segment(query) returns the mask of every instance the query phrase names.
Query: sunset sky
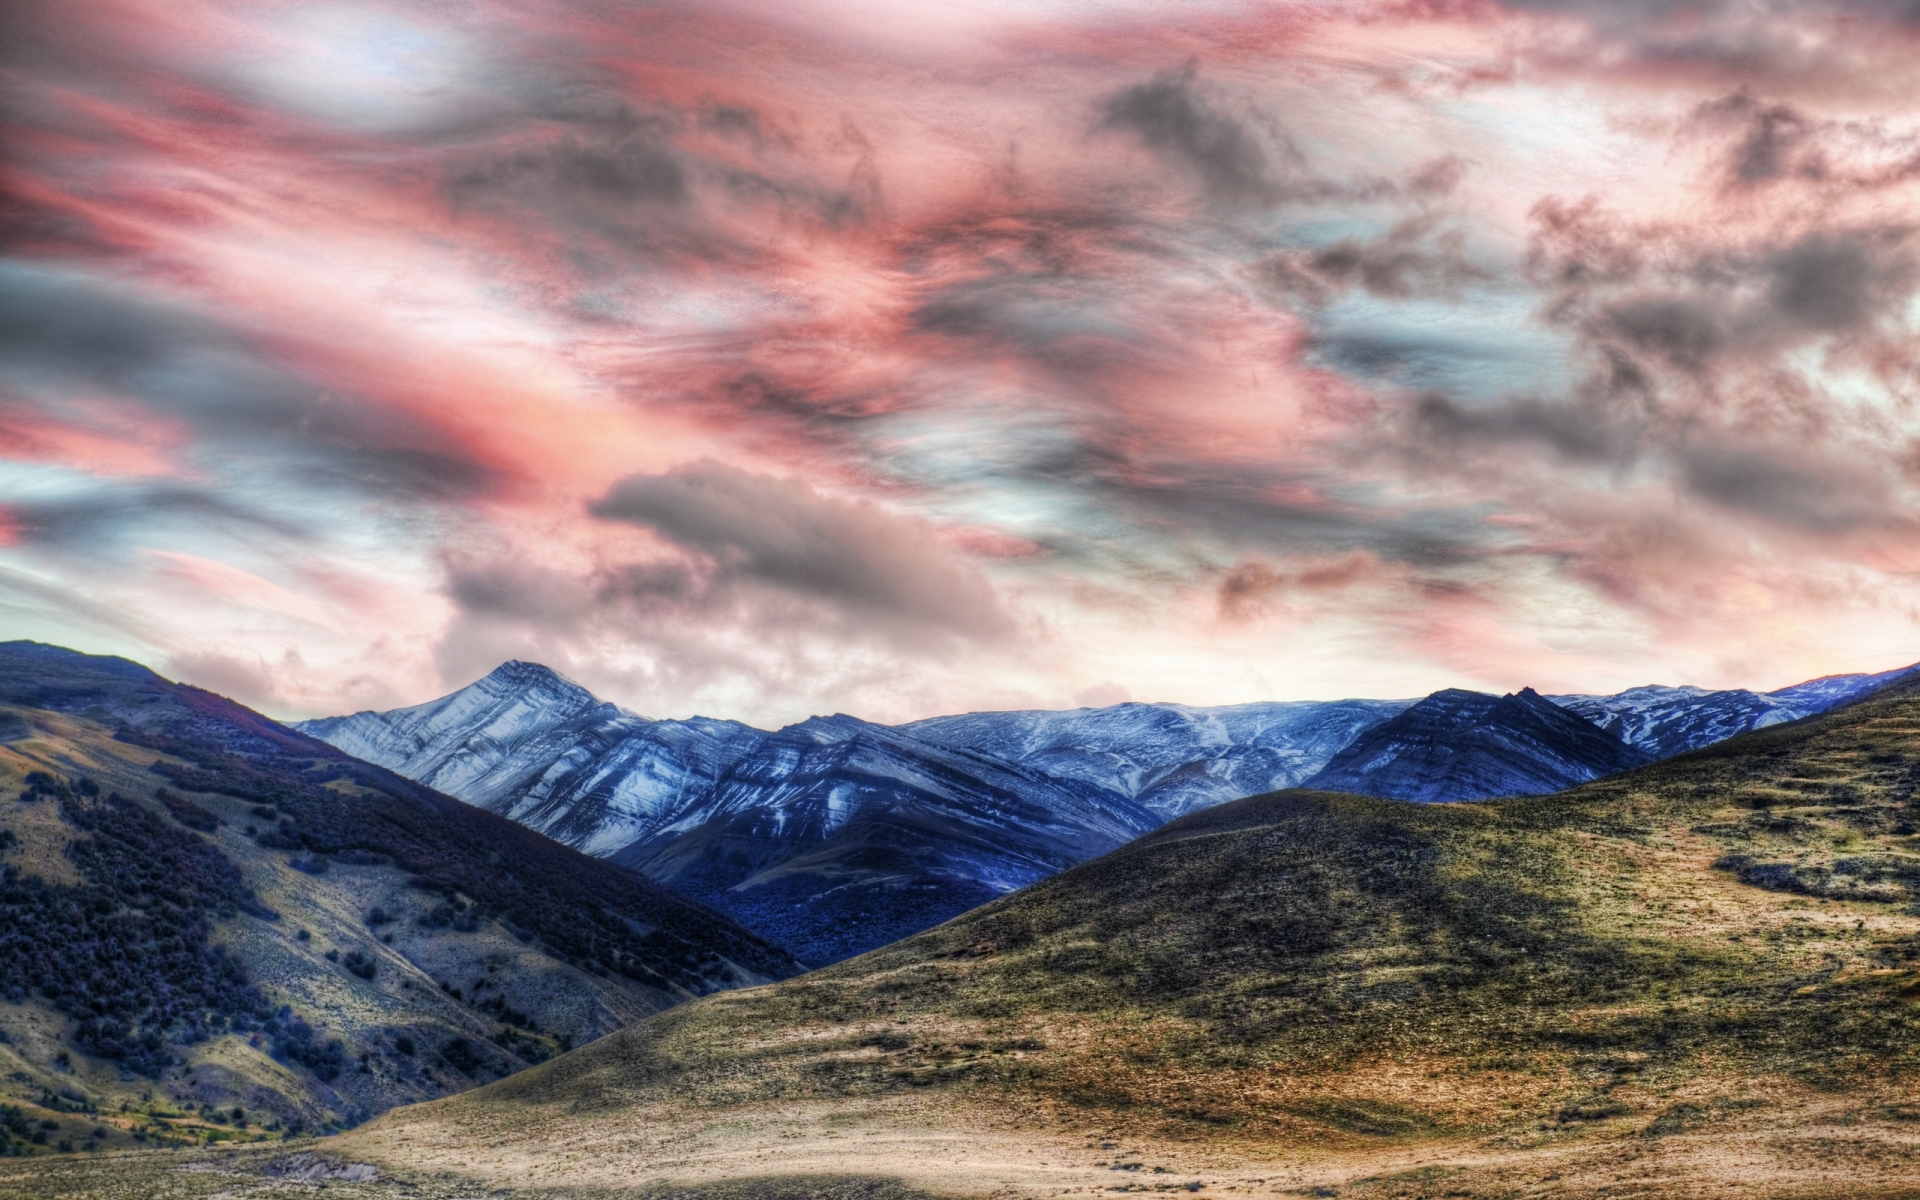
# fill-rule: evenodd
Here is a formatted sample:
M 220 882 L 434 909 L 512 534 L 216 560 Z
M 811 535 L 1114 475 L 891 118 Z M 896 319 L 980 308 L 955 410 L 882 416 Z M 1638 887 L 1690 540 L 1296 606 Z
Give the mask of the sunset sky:
M 647 716 L 724 715 L 768 726 L 835 710 L 888 722 L 965 709 L 1416 695 L 1441 687 L 1605 692 L 1652 682 L 1766 688 L 1920 657 L 1920 2 L 1145 3 L 613 2 L 290 4 L 177 0 L 23 1 L 0 16 L 5 251 L 0 260 L 0 633 L 117 654 L 289 718 L 424 701 L 515 657 L 543 662 Z

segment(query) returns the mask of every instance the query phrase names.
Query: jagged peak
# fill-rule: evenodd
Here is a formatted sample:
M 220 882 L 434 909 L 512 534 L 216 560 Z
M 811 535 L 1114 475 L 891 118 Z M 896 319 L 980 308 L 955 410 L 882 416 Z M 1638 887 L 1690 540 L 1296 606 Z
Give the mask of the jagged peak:
M 565 699 L 575 705 L 599 705 L 603 703 L 585 687 L 543 664 L 516 659 L 503 662 L 472 686 L 492 692 L 543 692 Z
M 806 736 L 822 742 L 840 741 L 859 734 L 880 728 L 871 723 L 844 713 L 836 713 L 828 715 L 816 715 L 783 727 L 776 732 L 783 734 Z
M 515 659 L 504 661 L 485 676 L 482 681 L 504 683 L 520 686 L 556 685 L 587 690 L 580 685 L 544 664 Z

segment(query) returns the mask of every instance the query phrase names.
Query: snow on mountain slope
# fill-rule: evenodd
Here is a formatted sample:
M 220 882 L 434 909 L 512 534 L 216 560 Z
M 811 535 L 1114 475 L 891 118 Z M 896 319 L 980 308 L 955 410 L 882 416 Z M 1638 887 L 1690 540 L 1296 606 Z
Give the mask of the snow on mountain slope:
M 992 755 L 1063 778 L 1080 780 L 1133 798 L 1165 821 L 1196 809 L 1297 784 L 1315 772 L 1356 736 L 1408 708 L 1414 701 L 1345 700 L 1330 702 L 1276 702 L 1205 708 L 1173 704 L 1130 703 L 1099 709 L 973 713 L 927 719 L 900 727 L 931 740 Z
M 1079 781 L 1054 779 L 1031 769 L 842 715 L 808 720 L 770 735 L 729 769 L 708 797 L 688 806 L 668 826 L 614 855 L 614 861 L 690 896 L 707 901 L 815 964 L 831 962 L 889 942 L 1117 847 L 1160 824 L 1159 818 L 1123 797 Z
M 1036 770 L 845 716 L 814 719 L 772 734 L 725 720 L 652 721 L 607 704 L 543 666 L 510 661 L 468 688 L 412 708 L 305 722 L 300 729 L 349 752 L 713 903 L 818 965 L 893 940 L 1111 849 L 1158 825 L 1160 819 L 1124 797 L 1078 780 L 1055 780 Z
M 1695 687 L 1643 686 L 1610 696 L 1574 695 L 1549 696 L 1550 700 L 1619 735 L 1630 744 L 1660 759 L 1709 745 L 1746 731 L 1815 715 L 1851 701 L 1916 669 L 1908 667 L 1886 672 L 1830 676 L 1766 693 L 1737 690 L 1711 691 Z
M 1796 718 L 1816 714 L 1861 698 L 1877 688 L 1920 669 L 1920 663 L 1901 668 L 1874 674 L 1852 674 L 1828 676 L 1767 693 L 1768 698 L 1796 712 Z
M 437 700 L 409 708 L 300 722 L 296 727 L 351 754 L 526 825 L 586 853 L 605 857 L 654 830 L 693 797 L 706 794 L 728 766 L 767 735 L 740 723 L 696 717 L 688 721 L 652 721 L 605 702 L 544 666 L 510 660 L 476 683 Z
M 773 734 L 720 720 L 652 721 L 606 703 L 542 666 L 511 661 L 468 688 L 416 707 L 305 722 L 298 728 L 352 753 L 704 899 L 818 963 L 908 934 L 1195 809 L 1302 783 L 1326 770 L 1338 754 L 1413 709 L 1414 701 L 1273 702 L 1209 708 L 1170 704 L 1126 704 L 1100 709 L 961 714 L 888 728 L 846 717 L 818 718 Z M 1767 694 L 1649 686 L 1610 696 L 1553 696 L 1567 714 L 1616 733 L 1636 750 L 1658 758 L 1852 700 L 1903 672 L 1825 678 Z M 1454 727 L 1450 749 L 1430 730 L 1427 768 L 1445 777 L 1437 787 L 1498 796 L 1581 780 L 1612 761 L 1604 751 L 1591 761 L 1542 734 L 1539 763 L 1524 761 L 1528 735 Z M 1466 754 L 1479 766 L 1446 776 L 1443 749 Z M 1341 784 L 1365 791 L 1378 787 L 1356 777 Z
M 1546 794 L 1653 761 L 1652 757 L 1590 721 L 1528 689 L 1503 696 L 1449 689 L 1437 692 L 1357 738 L 1303 785 L 1311 788 L 1425 802 Z

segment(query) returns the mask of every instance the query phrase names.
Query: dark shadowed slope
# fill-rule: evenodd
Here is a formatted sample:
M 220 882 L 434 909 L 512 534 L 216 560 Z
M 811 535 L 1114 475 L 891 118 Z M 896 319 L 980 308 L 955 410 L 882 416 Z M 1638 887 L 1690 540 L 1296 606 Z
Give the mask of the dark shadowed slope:
M 1528 690 L 1502 696 L 1451 689 L 1436 693 L 1355 739 L 1304 785 L 1318 789 L 1425 802 L 1546 794 L 1645 764 L 1652 758 L 1594 724 Z
M 711 904 L 784 944 L 809 963 L 830 963 L 910 934 L 1114 848 L 1159 824 L 1149 812 L 1112 793 L 842 716 L 809 720 L 771 735 L 728 770 L 710 795 L 668 827 L 620 852 L 613 861 Z
M 211 1103 L 283 1125 L 354 1121 L 386 1107 L 494 1078 L 693 996 L 794 973 L 793 959 L 721 916 L 514 824 L 359 761 L 208 692 L 171 683 L 132 663 L 22 642 L 0 645 L 0 849 L 6 884 L 0 922 L 0 1053 L 20 1100 L 69 1091 L 84 1105 L 158 1092 L 156 1103 Z

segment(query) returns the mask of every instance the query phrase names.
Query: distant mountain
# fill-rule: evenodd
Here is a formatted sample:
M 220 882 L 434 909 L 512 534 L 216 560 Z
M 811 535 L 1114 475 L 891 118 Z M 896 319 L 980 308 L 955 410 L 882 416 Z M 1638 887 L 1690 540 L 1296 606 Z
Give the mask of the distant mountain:
M 1242 797 L 1299 785 L 1358 735 L 1406 709 L 1413 701 L 1348 700 L 1329 702 L 1276 702 L 1205 708 L 1173 704 L 1123 704 L 1106 708 L 975 713 L 931 718 L 900 727 L 928 740 L 989 754 L 1063 778 L 1071 778 L 1131 797 L 1162 820 Z
M 1356 738 L 1302 785 L 1308 788 L 1425 802 L 1546 794 L 1649 763 L 1654 757 L 1622 741 L 1618 735 L 1528 689 L 1504 696 L 1450 689 L 1435 693 Z
M 1625 741 L 1659 759 L 1703 747 L 1746 731 L 1812 716 L 1860 698 L 1887 683 L 1914 672 L 1914 666 L 1881 673 L 1829 676 L 1764 694 L 1742 689 L 1715 691 L 1693 687 L 1643 686 L 1610 696 L 1558 695 L 1547 698 L 1605 728 L 1616 731 Z
M 513 823 L 359 760 L 211 693 L 167 681 L 134 663 L 27 642 L 0 643 L 0 995 L 0 1098 L 79 1111 L 208 1105 L 278 1129 L 350 1124 L 384 1108 L 445 1094 L 496 1078 L 694 996 L 793 975 L 801 966 L 785 952 L 711 910 Z
M 884 944 L 1110 849 L 1159 824 L 1159 818 L 1113 792 L 845 716 L 817 718 L 772 734 L 725 720 L 653 721 L 607 704 L 543 666 L 511 661 L 469 687 L 418 707 L 303 722 L 300 730 L 712 904 L 817 965 Z
M 1120 846 L 1161 823 L 1157 817 L 1124 798 L 1079 781 L 1054 779 L 1031 769 L 845 716 L 812 719 L 768 736 L 727 771 L 707 797 L 691 802 L 666 826 L 613 855 L 613 861 L 719 908 L 815 964 L 829 963 L 898 939 Z
M 845 716 L 812 720 L 775 733 L 714 719 L 651 720 L 607 703 L 541 665 L 510 661 L 470 687 L 417 707 L 303 722 L 298 728 L 352 753 L 701 898 L 817 964 L 902 936 L 1088 856 L 1153 824 L 1244 796 L 1300 786 L 1347 749 L 1415 706 L 1411 700 L 1256 703 L 1212 708 L 1132 703 L 1097 709 L 971 713 L 884 727 Z M 1433 729 L 1425 759 L 1410 758 L 1377 784 L 1367 772 L 1340 774 L 1344 786 L 1373 792 L 1426 762 L 1468 755 L 1437 791 L 1451 796 L 1468 784 L 1485 796 L 1554 788 L 1644 760 L 1566 731 L 1590 723 L 1618 735 L 1643 756 L 1662 757 L 1759 726 L 1805 716 L 1863 694 L 1900 672 L 1819 680 L 1769 694 L 1644 687 L 1614 696 L 1555 696 L 1572 724 L 1535 711 L 1533 730 L 1494 728 L 1452 747 Z M 1446 736 L 1467 737 L 1468 709 L 1454 714 Z M 1429 697 L 1421 721 L 1445 704 Z
M 692 799 L 706 795 L 729 766 L 768 735 L 737 722 L 696 717 L 686 721 L 652 721 L 605 702 L 544 666 L 511 660 L 472 685 L 434 701 L 407 708 L 301 722 L 295 727 L 352 754 L 533 828 L 584 853 L 607 856 L 652 833 Z

